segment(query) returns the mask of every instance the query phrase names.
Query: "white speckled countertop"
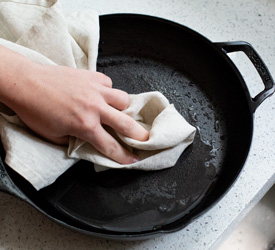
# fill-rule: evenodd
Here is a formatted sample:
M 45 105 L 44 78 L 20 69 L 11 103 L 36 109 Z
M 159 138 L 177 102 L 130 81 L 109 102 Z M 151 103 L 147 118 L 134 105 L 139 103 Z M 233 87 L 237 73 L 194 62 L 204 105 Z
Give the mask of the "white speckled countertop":
M 79 249 L 174 249 L 215 249 L 237 225 L 275 182 L 275 95 L 263 102 L 255 113 L 253 142 L 248 159 L 239 177 L 231 189 L 224 198 L 206 213 L 195 220 L 185 228 L 180 231 L 150 240 L 133 242 L 119 242 L 94 238 L 64 228 L 51 221 L 29 205 L 7 194 L 0 193 L 0 249 Z M 84 9 L 88 8 L 95 9 L 101 14 L 110 13 L 137 13 L 153 15 L 178 22 L 195 30 L 214 42 L 234 41 L 241 40 L 251 43 L 264 61 L 275 79 L 275 0 L 240 0 L 236 1 L 224 0 L 217 1 L 197 0 L 190 1 L 186 0 L 122 0 L 118 1 L 104 0 L 99 1 L 93 0 L 61 0 L 65 13 L 77 9 Z M 258 93 L 263 87 L 261 82 L 253 67 L 248 66 L 247 59 L 238 53 L 232 55 L 232 60 L 237 64 L 247 83 L 252 95 Z

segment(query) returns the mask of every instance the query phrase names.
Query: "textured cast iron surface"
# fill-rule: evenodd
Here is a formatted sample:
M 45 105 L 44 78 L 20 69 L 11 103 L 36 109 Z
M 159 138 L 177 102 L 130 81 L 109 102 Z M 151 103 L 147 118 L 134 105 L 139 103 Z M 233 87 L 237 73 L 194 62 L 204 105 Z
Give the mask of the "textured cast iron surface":
M 113 81 L 113 86 L 135 94 L 155 90 L 162 92 L 177 109 L 197 130 L 194 142 L 182 155 L 174 167 L 166 170 L 152 172 L 111 170 L 101 173 L 94 172 L 92 163 L 81 161 L 64 174 L 52 185 L 39 192 L 34 191 L 31 186 L 14 173 L 10 172 L 15 181 L 32 201 L 42 208 L 45 212 L 75 228 L 83 230 L 91 234 L 122 238 L 133 236 L 144 238 L 148 235 L 163 231 L 171 231 L 181 228 L 219 199 L 231 185 L 242 168 L 249 149 L 252 132 L 252 114 L 248 101 L 248 92 L 242 80 L 225 55 L 216 49 L 212 43 L 187 28 L 158 19 L 123 15 L 125 16 L 110 16 L 101 18 L 101 39 L 98 64 L 98 70 L 111 77 Z

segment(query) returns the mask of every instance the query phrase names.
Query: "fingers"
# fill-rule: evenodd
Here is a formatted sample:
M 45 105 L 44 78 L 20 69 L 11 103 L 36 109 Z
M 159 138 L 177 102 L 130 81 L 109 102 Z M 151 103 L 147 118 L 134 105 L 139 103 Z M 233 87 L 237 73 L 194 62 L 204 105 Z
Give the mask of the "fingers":
M 130 164 L 138 161 L 139 160 L 137 156 L 128 151 L 119 144 L 110 134 L 105 131 L 101 125 L 98 125 L 97 127 L 93 129 L 93 133 L 91 133 L 87 136 L 85 136 L 85 139 L 89 142 L 100 152 L 105 155 L 109 158 L 121 164 Z
M 144 141 L 148 140 L 149 136 L 149 132 L 145 129 L 133 119 L 127 115 L 120 112 L 117 110 L 123 110 L 127 108 L 130 104 L 129 95 L 125 92 L 121 90 L 108 88 L 110 89 L 105 89 L 104 93 L 103 93 L 105 101 L 109 104 L 106 108 L 102 110 L 101 118 L 101 122 L 111 127 L 118 132 L 133 139 L 139 140 L 140 141 Z
M 111 79 L 103 74 L 97 72 L 96 75 L 97 80 L 96 83 L 100 83 L 96 88 L 99 92 L 98 94 L 103 97 L 105 103 L 98 104 L 100 108 L 96 112 L 99 116 L 98 124 L 85 131 L 86 134 L 82 134 L 81 138 L 91 143 L 98 151 L 117 162 L 123 164 L 130 164 L 137 161 L 137 157 L 121 146 L 100 124 L 105 124 L 112 128 L 116 131 L 128 137 L 141 141 L 146 141 L 149 137 L 149 132 L 145 129 L 133 119 L 120 111 L 125 109 L 130 105 L 129 95 L 124 91 L 112 88 L 112 83 Z
M 141 141 L 145 141 L 148 140 L 149 136 L 149 132 L 138 123 L 132 118 L 129 116 L 109 106 L 103 111 L 103 112 L 101 116 L 101 122 L 109 126 L 118 132 L 124 135 L 133 139 Z
M 90 76 L 90 78 L 97 82 L 97 83 L 101 83 L 103 85 L 108 88 L 112 88 L 112 82 L 111 78 L 110 78 L 104 74 L 99 72 L 89 72 Z
M 127 108 L 129 105 L 129 94 L 124 91 L 117 89 L 113 89 L 112 86 L 112 80 L 107 76 L 101 73 L 97 72 L 92 72 L 92 74 L 96 74 L 98 81 L 99 82 L 104 86 L 107 88 L 102 88 L 101 91 L 102 94 L 106 103 L 119 110 L 123 110 Z
M 104 99 L 106 102 L 106 103 L 115 108 L 119 110 L 123 110 L 129 107 L 130 102 L 128 93 L 118 89 L 106 88 L 103 93 Z

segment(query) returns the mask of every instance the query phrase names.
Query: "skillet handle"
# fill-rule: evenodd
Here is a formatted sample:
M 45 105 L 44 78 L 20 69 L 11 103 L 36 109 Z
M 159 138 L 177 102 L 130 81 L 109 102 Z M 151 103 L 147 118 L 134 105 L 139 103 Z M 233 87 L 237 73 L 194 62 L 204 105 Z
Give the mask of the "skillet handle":
M 252 63 L 258 72 L 262 80 L 265 87 L 263 91 L 262 91 L 253 98 L 251 96 L 251 100 L 253 111 L 254 112 L 265 99 L 274 93 L 275 88 L 274 87 L 274 81 L 269 71 L 263 61 L 259 55 L 252 46 L 252 45 L 246 42 L 240 41 L 237 41 L 233 42 L 229 42 L 215 43 L 217 46 L 221 48 L 223 52 L 227 53 L 241 51 L 245 53 Z

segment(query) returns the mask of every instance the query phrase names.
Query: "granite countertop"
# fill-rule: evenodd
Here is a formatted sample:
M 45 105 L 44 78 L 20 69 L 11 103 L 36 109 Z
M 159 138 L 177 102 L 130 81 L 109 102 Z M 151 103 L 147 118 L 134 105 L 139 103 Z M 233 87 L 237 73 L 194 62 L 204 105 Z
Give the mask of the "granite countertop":
M 0 192 L 0 249 L 90 249 L 209 249 L 215 249 L 229 234 L 275 182 L 275 95 L 266 100 L 257 110 L 254 117 L 254 131 L 252 145 L 248 159 L 239 177 L 228 193 L 213 207 L 180 231 L 145 241 L 124 242 L 98 239 L 69 230 L 53 222 L 26 203 L 16 198 Z M 115 13 L 136 13 L 153 15 L 177 22 L 195 30 L 214 42 L 236 41 L 241 40 L 251 43 L 256 50 L 260 54 L 275 79 L 275 2 L 271 0 L 257 0 L 253 1 L 243 0 L 234 1 L 224 0 L 216 1 L 198 0 L 191 1 L 183 0 L 149 0 L 119 1 L 103 0 L 99 1 L 91 0 L 62 0 L 61 2 L 65 13 L 75 10 L 91 8 L 97 10 L 100 14 Z M 253 66 L 248 63 L 248 59 L 240 53 L 234 53 L 231 57 L 238 67 L 247 83 L 252 96 L 260 92 L 263 86 Z

